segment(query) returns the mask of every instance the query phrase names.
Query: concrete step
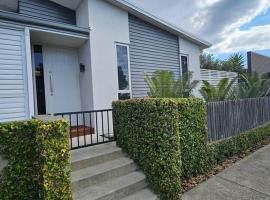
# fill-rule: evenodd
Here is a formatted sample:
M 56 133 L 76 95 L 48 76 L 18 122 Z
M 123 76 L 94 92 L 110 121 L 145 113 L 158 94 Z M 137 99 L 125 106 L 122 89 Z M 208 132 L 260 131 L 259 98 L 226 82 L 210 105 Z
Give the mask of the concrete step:
M 74 195 L 74 199 L 77 200 L 118 200 L 143 189 L 147 187 L 147 183 L 145 179 L 145 175 L 143 173 L 139 172 L 133 172 L 131 173 L 120 177 L 114 178 L 96 185 L 76 191 L 75 191 Z
M 122 200 L 158 200 L 158 197 L 149 189 L 145 189 L 141 190 L 135 193 L 121 199 Z
M 76 191 L 82 188 L 92 186 L 116 177 L 122 176 L 135 171 L 137 168 L 136 164 L 130 159 L 125 157 L 122 157 L 97 165 L 72 172 L 72 183 L 73 191 Z
M 109 161 L 116 159 L 120 157 L 124 156 L 120 148 L 117 147 L 115 141 L 111 143 L 103 144 L 95 146 L 71 151 L 72 167 L 72 171 L 76 171 L 85 168 L 93 166 Z

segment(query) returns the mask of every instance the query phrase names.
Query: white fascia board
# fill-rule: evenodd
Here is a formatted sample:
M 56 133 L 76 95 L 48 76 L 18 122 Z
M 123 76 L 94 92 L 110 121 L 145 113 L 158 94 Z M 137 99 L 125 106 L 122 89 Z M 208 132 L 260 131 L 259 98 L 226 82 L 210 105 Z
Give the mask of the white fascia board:
M 108 2 L 129 12 L 129 13 L 134 15 L 160 28 L 168 31 L 172 33 L 190 41 L 198 45 L 203 49 L 211 47 L 212 44 L 188 32 L 182 29 L 163 20 L 146 11 L 145 11 L 131 3 L 125 0 L 105 0 Z

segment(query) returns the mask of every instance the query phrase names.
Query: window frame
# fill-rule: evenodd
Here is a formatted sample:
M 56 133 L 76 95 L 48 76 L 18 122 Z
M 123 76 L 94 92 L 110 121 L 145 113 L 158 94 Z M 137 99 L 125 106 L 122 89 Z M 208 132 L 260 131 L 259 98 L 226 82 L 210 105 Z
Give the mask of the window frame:
M 129 45 L 125 43 L 115 42 L 115 46 L 116 60 L 117 79 L 117 97 L 119 100 L 119 94 L 130 94 L 130 99 L 132 99 L 132 91 L 131 76 L 130 59 Z M 119 85 L 118 68 L 118 59 L 117 50 L 117 46 L 122 46 L 127 48 L 127 52 L 128 66 L 128 73 L 129 79 L 128 77 L 129 85 L 129 90 L 119 90 Z
M 189 69 L 190 65 L 189 67 L 189 54 L 187 54 L 181 53 L 180 56 L 180 61 L 181 71 L 181 75 L 183 75 L 183 71 L 182 60 L 182 56 L 187 58 L 187 72 L 191 71 Z

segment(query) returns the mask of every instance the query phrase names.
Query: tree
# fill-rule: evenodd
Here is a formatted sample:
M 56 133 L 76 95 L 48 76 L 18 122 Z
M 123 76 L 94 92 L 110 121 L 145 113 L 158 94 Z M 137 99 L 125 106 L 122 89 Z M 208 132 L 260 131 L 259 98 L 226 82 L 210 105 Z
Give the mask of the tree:
M 227 71 L 231 71 L 239 73 L 243 73 L 245 70 L 244 68 L 245 64 L 245 60 L 244 56 L 240 53 L 235 53 L 231 55 L 230 55 L 228 59 L 229 60 L 224 61 L 223 64 L 223 69 Z
M 208 81 L 203 81 L 203 85 L 200 91 L 201 94 L 205 100 L 205 101 L 209 102 L 218 101 L 222 101 L 235 98 L 233 92 L 233 85 L 236 79 L 231 80 L 231 81 L 227 78 L 225 78 L 220 80 L 217 86 L 215 86 L 211 85 Z
M 246 72 L 245 65 L 245 60 L 244 56 L 240 53 L 237 53 L 231 54 L 227 60 L 222 61 L 214 57 L 213 54 L 209 54 L 203 53 L 200 57 L 200 61 L 201 69 L 219 70 L 230 71 L 240 73 L 244 73 Z
M 198 82 L 199 81 L 192 80 L 192 73 L 190 72 L 187 73 L 182 75 L 182 77 L 175 81 L 175 77 L 173 72 L 169 71 L 157 71 L 151 76 L 150 76 L 146 74 L 145 77 L 145 81 L 150 89 L 148 93 L 149 97 L 156 98 L 186 98 L 191 96 L 192 94 L 193 89 L 197 86 Z
M 200 61 L 201 69 L 219 70 L 223 69 L 222 68 L 222 66 L 221 61 L 215 58 L 214 58 L 213 54 L 209 54 L 203 53 L 200 57 Z
M 269 95 L 270 93 L 270 79 L 268 79 L 266 75 L 260 75 L 256 73 L 248 74 L 249 73 L 245 73 L 240 75 L 240 79 L 238 87 L 234 91 L 237 97 L 237 98 L 241 99 L 245 98 L 249 98 L 264 97 Z

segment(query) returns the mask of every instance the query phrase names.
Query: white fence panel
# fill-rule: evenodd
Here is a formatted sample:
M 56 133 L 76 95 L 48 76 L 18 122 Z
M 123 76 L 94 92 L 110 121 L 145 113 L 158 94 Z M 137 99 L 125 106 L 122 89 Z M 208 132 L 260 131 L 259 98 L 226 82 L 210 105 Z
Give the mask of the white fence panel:
M 229 78 L 229 80 L 231 80 L 235 79 L 238 75 L 239 74 L 235 72 L 221 71 L 215 70 L 201 69 L 200 72 L 200 78 L 202 82 L 203 80 L 207 81 L 212 85 L 217 85 L 221 79 L 225 78 Z M 235 85 L 237 84 L 237 81 L 236 80 Z

